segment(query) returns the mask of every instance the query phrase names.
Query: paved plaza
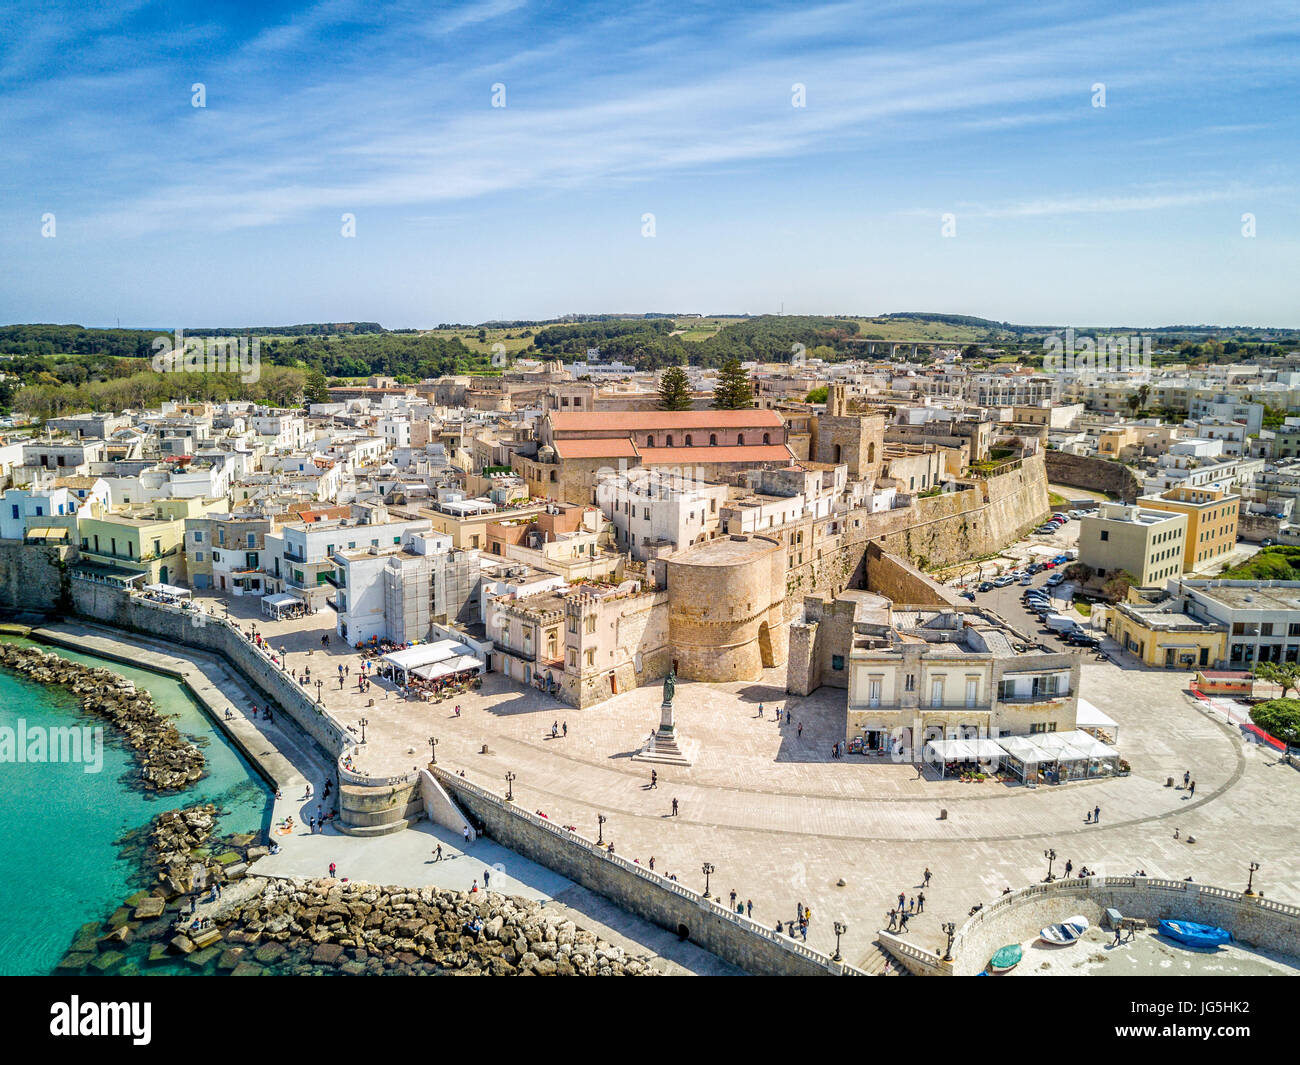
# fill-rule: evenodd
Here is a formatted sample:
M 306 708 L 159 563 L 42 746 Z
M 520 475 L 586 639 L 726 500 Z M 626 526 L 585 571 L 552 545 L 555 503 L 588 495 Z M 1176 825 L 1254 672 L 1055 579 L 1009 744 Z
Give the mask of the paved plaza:
M 760 682 L 714 685 L 679 683 L 674 706 L 693 766 L 656 766 L 658 787 L 649 788 L 650 766 L 632 759 L 658 720 L 660 685 L 646 686 L 582 711 L 491 673 L 480 690 L 438 704 L 407 700 L 376 682 L 366 696 L 336 681 L 323 692 L 329 710 L 359 732 L 360 717 L 368 719 L 361 768 L 376 774 L 401 773 L 427 761 L 429 736 L 438 738 L 438 764 L 502 793 L 510 770 L 517 803 L 595 838 L 599 813 L 618 852 L 702 888 L 701 862 L 714 863 L 713 892 L 754 902 L 754 918 L 773 924 L 793 918 L 797 902 L 812 908 L 809 945 L 834 949 L 833 920 L 849 922 L 846 958 L 860 959 L 898 894 L 917 895 L 926 866 L 934 873 L 923 914 L 913 919 L 906 934 L 927 948 L 941 945 L 940 922 L 964 919 L 971 906 L 1046 875 L 1045 849 L 1056 849 L 1058 875 L 1066 859 L 1106 876 L 1133 872 L 1244 889 L 1248 862 L 1263 862 L 1259 880 L 1268 896 L 1300 904 L 1300 865 L 1291 810 L 1300 794 L 1300 775 L 1183 690 L 1190 676 L 1087 659 L 1082 666 L 1082 694 L 1120 724 L 1120 749 L 1134 769 L 1129 777 L 1036 788 L 921 778 L 913 766 L 873 757 L 830 758 L 842 721 L 845 690 L 822 688 L 808 698 L 786 699 L 781 670 L 770 671 Z M 319 640 L 333 613 L 268 624 L 250 600 L 231 600 L 231 618 L 243 617 L 289 656 L 289 667 L 335 676 L 342 662 L 354 677 L 361 658 L 332 635 L 328 649 Z M 1189 770 L 1197 782 L 1195 797 L 1165 783 Z M 1085 812 L 1101 806 L 1101 824 L 1085 824 Z M 569 734 L 552 740 L 551 725 L 558 722 Z M 793 719 L 776 723 L 777 708 Z

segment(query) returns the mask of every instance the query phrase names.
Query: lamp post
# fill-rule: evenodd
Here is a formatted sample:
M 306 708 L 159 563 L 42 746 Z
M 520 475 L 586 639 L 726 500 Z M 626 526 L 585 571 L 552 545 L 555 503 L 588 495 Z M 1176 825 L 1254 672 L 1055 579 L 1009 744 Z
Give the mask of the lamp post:
M 607 819 L 604 814 L 598 814 L 598 836 L 597 845 L 603 844 L 603 826 Z
M 1057 857 L 1057 855 L 1054 849 L 1049 849 L 1044 851 L 1044 857 L 1048 859 L 1049 863 L 1048 873 L 1044 880 L 1045 883 L 1053 882 L 1055 878 L 1052 872 L 1052 864 Z
M 440 741 L 435 737 L 431 736 L 427 739 L 431 749 L 431 764 L 436 766 L 436 747 Z
M 321 690 L 323 682 L 318 678 L 315 683 L 318 691 L 317 702 L 318 704 L 322 702 Z
M 952 922 L 946 922 L 941 925 L 941 929 L 945 933 L 947 940 L 946 950 L 942 960 L 945 962 L 952 962 L 953 960 L 951 953 L 952 945 L 955 938 L 956 925 Z
M 364 717 L 359 719 L 359 724 L 362 731 L 361 741 L 363 745 L 366 742 L 365 735 L 365 730 L 368 723 L 368 719 Z
M 506 771 L 505 778 L 507 782 L 508 790 L 506 798 L 506 802 L 512 802 L 513 800 L 512 784 L 514 779 L 516 779 L 516 774 L 511 771 Z
M 847 932 L 848 928 L 847 924 L 840 921 L 835 921 L 833 926 L 836 937 L 836 948 L 832 960 L 838 962 L 842 960 L 840 948 L 840 937 Z
M 709 885 L 709 877 L 715 870 L 715 866 L 711 863 L 706 862 L 702 864 L 702 871 L 706 879 L 705 889 L 702 897 L 709 900 L 711 897 Z
M 1253 896 L 1256 894 L 1253 890 L 1253 873 L 1260 869 L 1260 863 L 1252 861 L 1249 865 L 1249 870 L 1248 885 L 1244 895 L 1249 896 Z

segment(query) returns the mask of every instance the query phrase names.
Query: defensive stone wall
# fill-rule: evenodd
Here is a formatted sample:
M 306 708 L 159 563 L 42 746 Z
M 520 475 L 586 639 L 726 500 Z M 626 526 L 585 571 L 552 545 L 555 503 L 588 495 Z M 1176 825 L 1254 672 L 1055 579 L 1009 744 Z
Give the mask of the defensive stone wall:
M 1055 450 L 1045 450 L 1047 477 L 1050 483 L 1108 493 L 1127 503 L 1133 503 L 1142 492 L 1142 487 L 1132 469 L 1120 462 L 1093 456 L 1081 456 Z
M 68 563 L 79 555 L 74 546 L 50 547 L 24 544 L 21 540 L 0 540 L 0 609 L 52 611 L 65 611 L 68 605 Z
M 598 847 L 589 839 L 505 802 L 503 798 L 434 766 L 430 770 L 487 837 L 563 875 L 658 926 L 674 932 L 753 975 L 864 975 L 859 971 L 761 925 L 656 872 Z
M 886 551 L 877 543 L 868 544 L 866 556 L 866 588 L 896 602 L 919 606 L 956 606 L 961 602 L 953 591 L 939 584 L 914 567 L 905 559 Z

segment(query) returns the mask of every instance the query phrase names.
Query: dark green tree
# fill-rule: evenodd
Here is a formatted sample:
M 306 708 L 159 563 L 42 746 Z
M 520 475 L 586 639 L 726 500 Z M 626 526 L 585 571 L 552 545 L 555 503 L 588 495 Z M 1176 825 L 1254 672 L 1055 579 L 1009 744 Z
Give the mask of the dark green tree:
M 322 404 L 330 402 L 330 395 L 328 389 L 328 385 L 325 375 L 318 369 L 312 368 L 307 371 L 306 382 L 304 390 L 304 404 L 318 403 Z
M 714 393 L 712 407 L 716 409 L 748 409 L 754 406 L 753 390 L 748 376 L 738 360 L 733 358 L 727 360 L 722 366 Z
M 682 366 L 669 366 L 663 373 L 660 379 L 658 407 L 662 410 L 673 411 L 682 411 L 692 409 L 692 399 L 686 373 Z

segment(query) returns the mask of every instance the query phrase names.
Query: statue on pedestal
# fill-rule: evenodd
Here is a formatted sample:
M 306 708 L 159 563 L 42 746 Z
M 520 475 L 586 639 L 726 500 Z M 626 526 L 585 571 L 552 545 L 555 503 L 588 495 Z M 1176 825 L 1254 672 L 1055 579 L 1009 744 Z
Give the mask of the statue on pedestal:
M 675 670 L 670 670 L 670 672 L 665 678 L 663 688 L 663 705 L 668 707 L 672 703 L 675 692 Z

